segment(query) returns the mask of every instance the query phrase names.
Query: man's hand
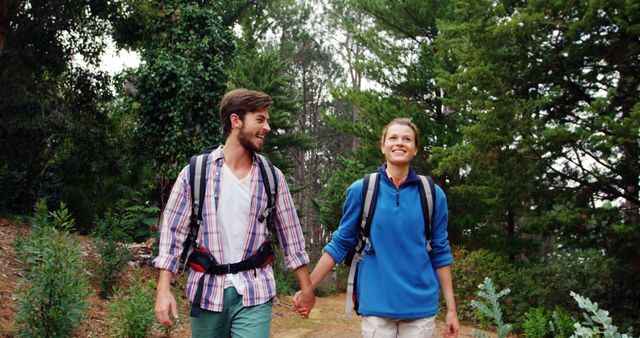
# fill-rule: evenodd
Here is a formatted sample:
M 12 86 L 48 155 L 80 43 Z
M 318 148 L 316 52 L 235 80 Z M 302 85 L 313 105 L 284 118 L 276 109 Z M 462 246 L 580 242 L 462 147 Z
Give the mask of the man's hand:
M 459 324 L 456 311 L 447 311 L 445 319 L 445 326 L 443 336 L 447 338 L 457 338 L 459 329 Z
M 174 319 L 178 318 L 177 306 L 176 301 L 170 290 L 158 290 L 156 296 L 155 310 L 157 319 L 160 324 L 164 325 L 173 326 L 174 324 L 170 319 L 170 313 Z
M 310 289 L 303 289 L 295 293 L 294 300 L 294 308 L 299 314 L 305 318 L 308 318 L 311 311 L 316 302 L 314 292 Z
M 174 324 L 170 319 L 169 314 L 173 315 L 174 320 L 178 318 L 178 314 L 176 301 L 171 291 L 170 282 L 174 274 L 166 270 L 160 270 L 160 272 L 157 287 L 155 309 L 157 319 L 160 324 L 163 325 L 173 326 Z

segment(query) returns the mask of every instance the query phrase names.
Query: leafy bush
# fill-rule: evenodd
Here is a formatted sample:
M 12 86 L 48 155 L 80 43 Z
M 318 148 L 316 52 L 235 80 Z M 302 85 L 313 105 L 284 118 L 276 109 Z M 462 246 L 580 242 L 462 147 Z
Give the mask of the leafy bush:
M 523 328 L 525 337 L 530 338 L 542 338 L 547 337 L 547 335 L 550 331 L 550 329 L 545 312 L 544 308 L 538 307 L 528 311 L 525 315 L 525 319 L 523 324 Z
M 612 324 L 612 319 L 609 315 L 609 312 L 605 310 L 599 309 L 598 304 L 592 302 L 587 298 L 573 292 L 570 292 L 571 296 L 575 299 L 579 307 L 585 311 L 583 315 L 586 320 L 582 323 L 576 323 L 574 335 L 571 337 L 600 337 L 602 336 L 606 338 L 630 338 L 632 334 L 621 334 L 617 332 L 617 327 Z
M 564 310 L 556 308 L 552 316 L 553 320 L 547 322 L 544 308 L 536 308 L 527 312 L 524 327 L 526 337 L 547 337 L 550 332 L 555 337 L 565 338 L 569 336 L 573 338 L 583 337 L 626 338 L 632 337 L 632 331 L 630 327 L 628 334 L 621 334 L 613 323 L 608 311 L 600 309 L 598 304 L 573 292 L 569 292 L 583 311 L 584 322 L 576 323 Z M 472 306 L 486 316 L 492 319 L 497 327 L 498 337 L 502 338 L 507 336 L 512 327 L 511 324 L 505 324 L 502 319 L 502 311 L 498 302 L 499 298 L 508 294 L 510 290 L 506 289 L 497 293 L 493 283 L 490 278 L 485 278 L 484 282 L 478 286 L 478 294 L 484 301 L 472 300 Z M 474 331 L 474 336 L 486 338 L 484 333 Z
M 100 239 L 97 244 L 98 248 L 99 256 L 96 267 L 96 277 L 100 285 L 100 296 L 105 299 L 112 291 L 117 279 L 117 275 L 123 270 L 131 259 L 131 252 L 125 247 L 121 246 L 118 242 Z
M 506 258 L 498 254 L 484 249 L 474 251 L 456 250 L 453 253 L 455 262 L 452 266 L 452 277 L 455 284 L 455 290 L 458 307 L 458 315 L 461 320 L 466 321 L 479 320 L 490 324 L 490 320 L 484 320 L 484 317 L 478 316 L 470 301 L 475 298 L 474 290 L 476 290 L 477 285 L 481 284 L 486 276 L 496 283 L 503 285 L 513 285 L 517 275 L 515 267 L 508 262 Z M 443 296 L 440 302 L 444 302 Z M 444 304 L 441 304 L 441 308 L 444 308 Z
M 111 223 L 113 219 L 112 213 L 107 213 L 105 219 L 99 220 L 93 234 L 97 239 L 97 246 L 99 255 L 96 260 L 95 276 L 100 285 L 100 296 L 106 298 L 112 291 L 117 279 L 117 275 L 125 268 L 127 263 L 131 258 L 131 252 L 125 247 L 118 243 L 124 241 L 127 237 L 122 229 Z
M 140 338 L 145 337 L 155 320 L 154 302 L 154 298 L 155 281 L 151 280 L 149 283 L 145 284 L 142 276 L 136 275 L 131 277 L 131 284 L 127 289 L 117 288 L 114 294 L 113 299 L 108 305 L 108 311 L 107 315 L 111 324 L 111 333 L 117 337 Z
M 72 335 L 75 328 L 81 324 L 85 316 L 88 302 L 87 298 L 90 292 L 89 285 L 84 274 L 81 259 L 80 246 L 77 240 L 69 235 L 67 230 L 73 227 L 74 222 L 64 205 L 57 211 L 49 213 L 45 201 L 39 201 L 36 206 L 35 214 L 32 220 L 33 229 L 31 235 L 21 241 L 18 245 L 19 258 L 28 265 L 28 270 L 20 282 L 21 286 L 18 296 L 18 312 L 14 320 L 19 329 L 19 337 L 67 337 Z
M 552 321 L 549 322 L 550 329 L 553 337 L 558 338 L 566 338 L 570 337 L 573 333 L 574 329 L 574 323 L 577 321 L 569 315 L 566 311 L 558 307 L 552 312 Z
M 109 211 L 105 213 L 104 219 L 110 227 L 118 228 L 118 235 L 122 240 L 140 242 L 144 241 L 151 237 L 151 233 L 150 226 L 156 223 L 159 208 L 155 206 L 143 206 L 139 205 L 129 206 L 123 204 L 127 201 L 122 200 L 118 204 L 116 211 Z

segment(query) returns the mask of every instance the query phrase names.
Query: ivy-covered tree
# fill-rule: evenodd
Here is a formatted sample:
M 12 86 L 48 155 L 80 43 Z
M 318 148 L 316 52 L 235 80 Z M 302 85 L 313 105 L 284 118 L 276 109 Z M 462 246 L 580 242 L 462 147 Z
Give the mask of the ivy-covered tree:
M 140 0 L 134 2 L 126 9 L 122 9 L 114 20 L 116 28 L 116 40 L 121 45 L 139 50 L 141 60 L 141 66 L 129 75 L 134 95 L 126 100 L 125 104 L 139 112 L 141 141 L 144 146 L 143 152 L 153 163 L 153 169 L 156 173 L 158 194 L 162 206 L 178 172 L 184 167 L 190 157 L 209 145 L 218 143 L 222 140 L 217 104 L 226 90 L 228 66 L 235 52 L 231 27 L 237 16 L 236 10 L 244 8 L 239 3 L 222 1 L 200 2 L 177 0 Z

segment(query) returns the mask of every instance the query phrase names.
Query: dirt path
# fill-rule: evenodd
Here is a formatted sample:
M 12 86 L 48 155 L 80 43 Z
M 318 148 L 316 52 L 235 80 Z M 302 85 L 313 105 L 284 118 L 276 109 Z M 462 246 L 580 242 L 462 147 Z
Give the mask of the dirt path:
M 344 319 L 345 294 L 334 295 L 334 296 L 318 298 L 310 317 L 307 319 L 303 319 L 291 310 L 292 297 L 279 297 L 274 303 L 273 319 L 271 333 L 271 337 L 276 338 L 360 338 L 360 330 L 361 318 L 355 314 L 351 320 Z M 467 327 L 462 327 L 458 337 L 462 338 L 473 337 L 473 328 Z M 437 320 L 438 331 L 435 337 L 441 337 L 441 330 L 443 323 Z

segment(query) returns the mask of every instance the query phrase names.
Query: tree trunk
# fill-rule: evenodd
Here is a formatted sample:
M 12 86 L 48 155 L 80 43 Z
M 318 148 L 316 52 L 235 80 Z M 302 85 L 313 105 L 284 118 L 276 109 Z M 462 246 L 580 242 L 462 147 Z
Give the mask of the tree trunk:
M 16 0 L 0 0 L 0 56 L 4 50 L 5 42 L 9 34 L 10 24 L 11 19 L 15 16 L 22 1 Z

